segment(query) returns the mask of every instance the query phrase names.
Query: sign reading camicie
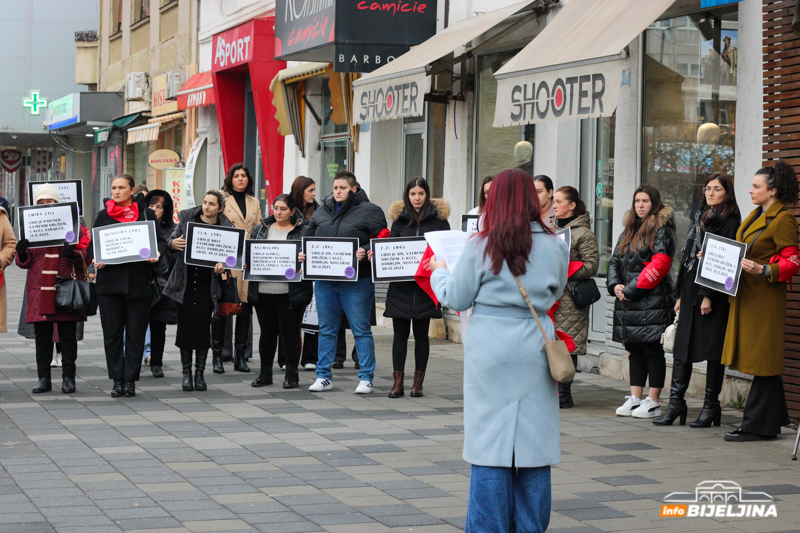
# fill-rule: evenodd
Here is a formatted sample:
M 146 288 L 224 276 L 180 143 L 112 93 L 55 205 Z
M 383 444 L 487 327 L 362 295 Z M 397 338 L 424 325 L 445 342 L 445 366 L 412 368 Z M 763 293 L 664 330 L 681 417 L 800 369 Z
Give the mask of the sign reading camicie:
M 139 221 L 92 228 L 95 263 L 117 264 L 142 261 L 158 258 L 155 223 L 154 221 Z
M 275 40 L 275 59 L 283 59 L 286 55 L 327 45 L 334 40 L 334 23 L 336 16 L 336 0 L 278 0 L 275 5 L 276 15 Z
M 29 248 L 37 248 L 53 246 L 60 246 L 66 243 L 75 244 L 79 241 L 79 220 L 76 202 L 65 203 L 49 204 L 20 207 L 18 211 L 18 226 L 20 230 L 20 240 L 24 239 L 30 242 Z
M 359 124 L 394 119 L 402 117 L 422 116 L 424 109 L 424 96 L 427 91 L 426 83 L 429 79 L 424 71 L 417 74 L 353 87 L 354 93 L 354 113 L 356 120 Z
M 622 80 L 622 61 L 617 60 L 582 66 L 509 77 L 498 79 L 496 108 L 493 126 L 497 127 L 611 116 L 616 108 Z

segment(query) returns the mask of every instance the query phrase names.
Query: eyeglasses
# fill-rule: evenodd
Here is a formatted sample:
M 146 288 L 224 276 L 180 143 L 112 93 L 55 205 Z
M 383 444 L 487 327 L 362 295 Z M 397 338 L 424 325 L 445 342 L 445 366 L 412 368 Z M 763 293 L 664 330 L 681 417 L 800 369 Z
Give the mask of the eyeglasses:
M 724 191 L 724 189 L 719 187 L 710 188 L 712 187 L 707 187 L 703 189 L 705 193 L 712 193 L 710 192 L 719 193 Z

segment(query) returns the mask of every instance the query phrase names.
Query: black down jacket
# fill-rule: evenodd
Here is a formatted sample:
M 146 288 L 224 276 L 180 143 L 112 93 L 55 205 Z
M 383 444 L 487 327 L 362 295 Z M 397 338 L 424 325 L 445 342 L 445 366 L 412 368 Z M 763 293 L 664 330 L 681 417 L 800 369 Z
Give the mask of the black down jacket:
M 386 299 L 385 317 L 403 319 L 441 318 L 442 314 L 428 294 L 414 281 L 390 283 Z M 419 226 L 409 226 L 409 214 L 404 208 L 404 203 L 400 201 L 394 202 L 389 209 L 389 217 L 393 222 L 391 229 L 391 238 L 421 236 L 427 232 L 445 230 L 449 230 L 450 226 L 448 220 L 450 209 L 449 203 L 441 199 L 433 199 L 428 205 Z
M 623 301 L 615 299 L 613 322 L 613 341 L 621 343 L 633 343 L 660 342 L 661 336 L 667 326 L 673 323 L 675 298 L 673 282 L 669 272 L 656 287 L 650 289 L 638 288 L 639 275 L 656 254 L 664 254 L 673 259 L 676 249 L 673 210 L 666 206 L 659 212 L 659 227 L 652 248 L 643 246 L 635 250 L 629 249 L 620 255 L 618 242 L 608 266 L 608 293 L 614 297 L 614 287 L 620 284 L 625 285 L 623 293 L 627 300 Z M 636 216 L 634 212 L 629 212 L 625 217 Z
M 380 207 L 370 202 L 366 193 L 359 187 L 355 193 L 351 192 L 337 213 L 335 209 L 335 201 L 332 193 L 327 196 L 320 207 L 314 213 L 304 236 L 351 238 L 358 238 L 360 247 L 368 252 L 370 248 L 370 239 L 376 237 L 387 226 L 384 214 Z M 371 267 L 366 255 L 359 265 L 359 272 L 358 279 L 371 278 Z
M 171 197 L 166 191 L 155 189 L 147 194 L 144 201 L 149 206 L 154 197 L 164 198 L 162 219 L 156 222 L 156 230 L 163 242 L 159 241 L 159 251 L 162 257 L 159 262 L 157 275 L 162 289 L 165 288 L 172 270 L 177 262 L 178 252 L 167 246 L 167 240 L 171 238 L 175 225 L 173 218 L 174 203 Z M 170 298 L 162 297 L 160 301 L 151 307 L 151 321 L 159 322 L 167 324 L 177 324 L 177 303 Z
M 295 309 L 302 309 L 309 305 L 313 296 L 313 282 L 308 280 L 303 280 L 299 282 L 289 283 L 289 292 L 290 308 Z M 276 218 L 272 215 L 262 220 L 263 221 L 255 227 L 250 237 L 251 240 L 267 240 L 270 226 L 275 223 Z M 304 222 L 304 219 L 299 216 L 295 215 L 296 221 L 295 228 L 288 233 L 287 240 L 301 240 L 307 226 Z M 251 281 L 251 286 L 255 286 L 257 292 L 259 283 Z

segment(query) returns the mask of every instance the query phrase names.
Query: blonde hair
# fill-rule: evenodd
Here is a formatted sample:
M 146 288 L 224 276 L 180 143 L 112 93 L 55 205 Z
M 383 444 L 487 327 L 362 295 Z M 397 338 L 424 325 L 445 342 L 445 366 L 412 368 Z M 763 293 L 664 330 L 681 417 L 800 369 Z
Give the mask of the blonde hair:
M 225 195 L 222 191 L 215 189 L 209 189 L 204 195 L 204 197 L 209 195 L 213 195 L 217 198 L 220 212 L 224 211 L 226 203 L 226 199 Z

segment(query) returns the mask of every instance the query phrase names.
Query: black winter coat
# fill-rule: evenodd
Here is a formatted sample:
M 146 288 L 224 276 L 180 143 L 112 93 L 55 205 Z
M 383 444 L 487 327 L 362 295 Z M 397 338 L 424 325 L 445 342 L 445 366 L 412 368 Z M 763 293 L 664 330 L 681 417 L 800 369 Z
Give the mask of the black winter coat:
M 351 192 L 337 213 L 335 209 L 335 202 L 333 194 L 326 197 L 321 207 L 315 211 L 304 236 L 352 238 L 358 238 L 360 247 L 368 252 L 370 248 L 370 239 L 377 237 L 379 233 L 387 227 L 386 220 L 383 212 L 377 205 L 370 203 L 366 193 L 359 187 L 355 193 Z M 360 262 L 358 279 L 371 278 L 371 267 L 366 255 Z
M 289 283 L 289 304 L 291 309 L 304 309 L 311 302 L 313 295 L 313 282 L 309 280 L 303 280 L 299 282 Z M 270 226 L 275 223 L 275 216 L 269 216 L 253 229 L 250 238 L 252 240 L 267 240 Z M 287 236 L 287 240 L 301 240 L 307 227 L 302 217 L 296 216 L 297 221 L 294 228 Z M 250 293 L 257 292 L 258 288 L 259 282 L 250 281 L 249 288 Z
M 684 267 L 693 248 L 690 243 L 683 257 L 676 285 L 676 296 L 681 299 L 680 316 L 676 333 L 673 355 L 674 359 L 689 364 L 702 361 L 720 361 L 725 338 L 730 306 L 729 295 L 694 283 L 699 262 L 697 260 L 690 271 Z M 709 232 L 719 236 L 734 240 L 741 221 L 739 216 L 730 216 L 719 228 L 710 228 Z M 701 307 L 704 296 L 711 300 L 712 312 L 702 316 Z
M 178 252 L 167 246 L 166 242 L 171 236 L 176 226 L 172 219 L 170 214 L 172 211 L 165 211 L 163 217 L 168 217 L 169 223 L 163 225 L 161 220 L 156 223 L 156 230 L 163 242 L 163 247 L 159 241 L 159 250 L 161 254 L 161 259 L 157 273 L 161 286 L 165 287 L 168 281 L 170 275 L 177 261 Z M 169 324 L 177 324 L 177 306 L 175 301 L 170 298 L 162 297 L 160 301 L 151 308 L 151 321 Z
M 405 282 L 391 282 L 387 293 L 384 317 L 402 319 L 420 319 L 441 318 L 441 312 L 437 306 L 430 297 L 414 280 Z M 404 207 L 404 202 L 400 201 L 394 202 L 389 209 L 389 218 L 393 221 L 390 238 L 422 236 L 427 232 L 445 230 L 449 230 L 450 226 L 448 220 L 450 209 L 449 203 L 441 199 L 433 199 L 421 221 L 419 226 L 409 226 L 409 214 Z
M 128 300 L 148 297 L 152 298 L 154 278 L 158 267 L 145 261 L 133 262 L 106 266 L 96 271 L 96 294 L 121 295 L 126 295 Z M 138 221 L 152 220 L 158 224 L 157 218 L 154 212 L 146 206 L 141 196 L 136 196 L 135 200 L 138 205 Z M 107 210 L 104 209 L 98 213 L 94 223 L 95 228 L 121 223 L 108 215 Z M 156 232 L 159 251 L 163 248 L 164 244 L 161 234 Z M 93 251 L 93 243 L 91 243 L 88 250 Z
M 624 254 L 620 254 L 618 241 L 608 267 L 607 289 L 610 295 L 615 296 L 614 287 L 620 284 L 625 285 L 623 293 L 627 300 L 622 301 L 615 297 L 613 321 L 613 341 L 621 343 L 641 343 L 660 342 L 662 333 L 674 321 L 674 286 L 669 272 L 653 289 L 638 288 L 638 279 L 640 274 L 656 254 L 665 254 L 671 258 L 675 256 L 676 243 L 673 212 L 671 208 L 665 207 L 659 212 L 659 226 L 653 247 L 643 246 L 635 250 L 629 248 Z M 637 216 L 632 211 L 625 216 Z

